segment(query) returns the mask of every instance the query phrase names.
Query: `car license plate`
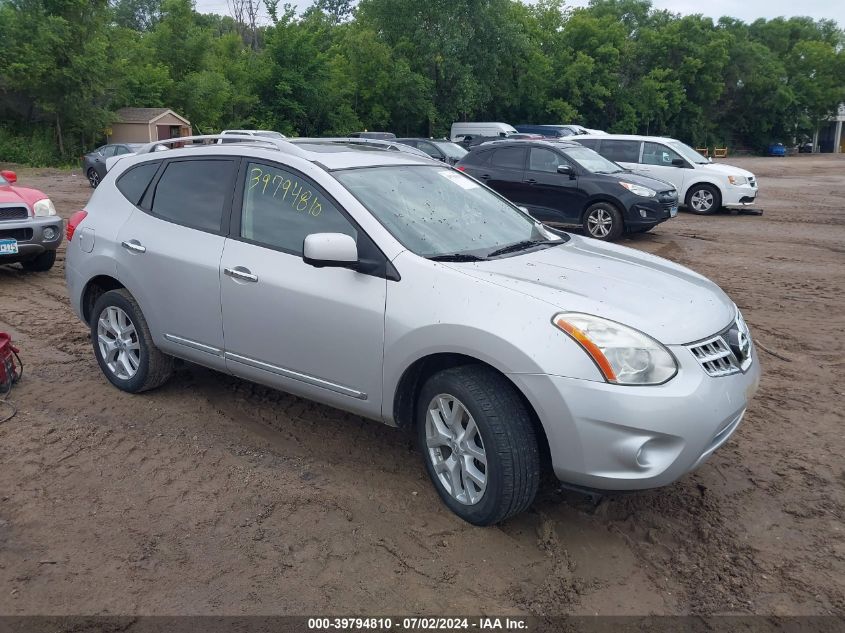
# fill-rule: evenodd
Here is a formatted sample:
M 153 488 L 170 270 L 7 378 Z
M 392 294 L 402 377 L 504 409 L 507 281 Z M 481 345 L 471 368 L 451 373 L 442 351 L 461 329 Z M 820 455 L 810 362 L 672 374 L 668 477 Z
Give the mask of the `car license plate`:
M 678 211 L 678 207 L 677 205 L 670 207 L 670 217 L 674 217 L 677 215 Z
M 0 255 L 13 255 L 18 254 L 18 247 L 17 240 L 13 239 L 0 239 Z

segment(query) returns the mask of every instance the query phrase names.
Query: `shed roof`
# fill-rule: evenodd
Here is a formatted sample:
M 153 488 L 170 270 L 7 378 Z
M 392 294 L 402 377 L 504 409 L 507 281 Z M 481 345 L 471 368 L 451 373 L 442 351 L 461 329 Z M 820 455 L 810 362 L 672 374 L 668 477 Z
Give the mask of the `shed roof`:
M 187 119 L 168 108 L 146 108 L 127 107 L 119 109 L 116 113 L 119 122 L 128 123 L 141 123 L 148 124 L 161 117 L 167 114 L 171 114 L 185 122 L 185 124 L 190 125 L 190 123 Z

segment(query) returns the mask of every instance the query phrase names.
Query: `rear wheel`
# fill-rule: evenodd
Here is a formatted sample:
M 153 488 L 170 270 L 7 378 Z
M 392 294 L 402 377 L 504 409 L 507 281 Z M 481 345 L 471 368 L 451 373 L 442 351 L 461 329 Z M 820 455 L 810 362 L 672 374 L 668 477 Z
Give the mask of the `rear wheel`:
M 523 511 L 532 503 L 538 488 L 540 472 L 539 449 L 530 415 L 516 389 L 504 376 L 488 367 L 470 365 L 441 371 L 429 378 L 420 392 L 417 407 L 417 437 L 428 473 L 443 502 L 456 514 L 472 524 L 484 526 L 495 524 Z
M 714 213 L 721 208 L 721 194 L 717 188 L 708 184 L 700 184 L 692 186 L 686 195 L 686 207 L 693 213 L 701 215 L 706 215 Z
M 96 188 L 100 181 L 100 177 L 98 173 L 94 168 L 90 168 L 87 172 L 87 176 L 89 183 L 92 188 Z
M 24 270 L 32 272 L 46 272 L 52 268 L 56 259 L 56 251 L 53 250 L 49 251 L 45 251 L 33 259 L 22 262 Z
M 106 292 L 100 296 L 93 307 L 90 327 L 94 353 L 102 371 L 112 384 L 122 390 L 132 393 L 138 393 L 161 386 L 169 379 L 173 369 L 173 359 L 160 351 L 154 344 L 148 326 L 134 297 L 125 288 Z
M 590 237 L 605 241 L 612 241 L 618 239 L 624 233 L 624 226 L 622 215 L 619 211 L 612 203 L 606 202 L 600 202 L 590 206 L 584 214 L 583 223 L 583 228 Z

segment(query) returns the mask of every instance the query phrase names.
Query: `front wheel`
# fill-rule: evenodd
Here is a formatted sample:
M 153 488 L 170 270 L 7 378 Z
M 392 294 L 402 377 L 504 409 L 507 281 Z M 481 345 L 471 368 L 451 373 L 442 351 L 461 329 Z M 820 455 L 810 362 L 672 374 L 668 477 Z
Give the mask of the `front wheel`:
M 721 195 L 718 189 L 712 185 L 704 184 L 692 186 L 686 195 L 686 204 L 688 209 L 693 213 L 701 215 L 706 215 L 713 214 L 721 208 Z
M 26 271 L 33 272 L 46 272 L 52 268 L 56 259 L 56 250 L 50 250 L 42 253 L 30 260 L 22 262 L 22 266 Z
M 98 173 L 95 168 L 90 168 L 87 172 L 87 176 L 89 183 L 92 188 L 96 188 L 100 181 L 100 177 Z
M 624 225 L 621 213 L 613 204 L 606 202 L 600 202 L 590 206 L 584 214 L 583 223 L 583 228 L 590 237 L 605 241 L 612 241 L 618 239 L 624 233 Z
M 537 491 L 540 477 L 540 465 L 538 443 L 529 412 L 513 384 L 495 370 L 481 366 L 468 365 L 442 371 L 429 378 L 420 392 L 416 415 L 418 443 L 429 475 L 443 502 L 456 514 L 469 523 L 484 526 L 495 524 L 527 509 L 533 501 Z
M 95 356 L 102 371 L 108 380 L 119 389 L 132 393 L 138 393 L 161 386 L 169 379 L 173 369 L 173 359 L 163 353 L 154 345 L 151 334 L 137 301 L 126 289 L 105 292 L 97 301 L 92 311 L 90 327 Z

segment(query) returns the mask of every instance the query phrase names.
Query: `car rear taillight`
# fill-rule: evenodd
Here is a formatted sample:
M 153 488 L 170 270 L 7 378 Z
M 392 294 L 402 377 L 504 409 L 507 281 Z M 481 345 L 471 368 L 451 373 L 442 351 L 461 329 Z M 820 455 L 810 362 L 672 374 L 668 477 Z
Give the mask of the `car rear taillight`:
M 83 209 L 72 214 L 67 222 L 66 233 L 66 237 L 68 241 L 71 241 L 76 230 L 80 223 L 87 217 L 88 213 Z
M 463 165 L 460 165 L 456 166 L 456 169 L 462 172 L 463 172 L 465 171 L 465 167 Z

